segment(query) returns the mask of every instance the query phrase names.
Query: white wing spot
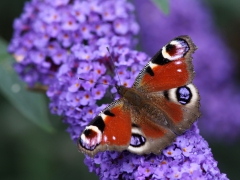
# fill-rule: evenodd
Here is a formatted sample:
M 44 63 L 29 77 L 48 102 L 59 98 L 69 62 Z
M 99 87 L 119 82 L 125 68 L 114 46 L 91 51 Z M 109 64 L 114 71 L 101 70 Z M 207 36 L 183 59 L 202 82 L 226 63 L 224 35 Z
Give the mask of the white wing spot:
M 102 112 L 101 111 L 100 115 L 104 121 L 106 119 L 107 115 L 106 115 Z
M 157 65 L 158 64 L 153 64 L 150 60 L 149 65 L 151 68 L 152 69 L 156 67 Z

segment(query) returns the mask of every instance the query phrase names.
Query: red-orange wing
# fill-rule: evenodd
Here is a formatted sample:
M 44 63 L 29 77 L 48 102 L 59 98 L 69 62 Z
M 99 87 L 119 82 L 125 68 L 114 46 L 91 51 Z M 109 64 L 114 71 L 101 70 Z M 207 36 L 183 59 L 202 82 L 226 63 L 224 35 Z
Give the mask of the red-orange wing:
M 79 150 L 89 155 L 89 156 L 93 156 L 100 151 L 111 150 L 121 151 L 128 148 L 131 138 L 131 117 L 129 109 L 124 107 L 124 103 L 122 99 L 113 102 L 106 108 L 97 116 L 93 120 L 85 129 L 80 136 L 78 140 L 78 146 Z
M 159 51 L 153 57 L 140 73 L 136 79 L 135 84 L 134 82 L 133 88 L 141 90 L 145 92 L 156 92 L 170 89 L 185 85 L 191 83 L 193 79 L 194 75 L 193 70 L 192 59 L 191 55 L 196 49 L 196 47 L 189 36 L 180 36 L 172 40 Z

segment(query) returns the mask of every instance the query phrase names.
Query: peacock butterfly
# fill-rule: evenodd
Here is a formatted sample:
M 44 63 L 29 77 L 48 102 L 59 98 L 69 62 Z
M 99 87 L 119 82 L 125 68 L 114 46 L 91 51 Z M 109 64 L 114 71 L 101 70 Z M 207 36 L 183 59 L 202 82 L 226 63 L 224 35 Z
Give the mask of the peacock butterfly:
M 151 153 L 158 154 L 166 147 L 172 143 L 177 136 L 188 130 L 200 115 L 199 109 L 200 103 L 200 99 L 197 88 L 192 83 L 194 73 L 191 54 L 197 49 L 193 42 L 189 36 L 180 36 L 173 39 L 154 55 L 151 59 L 139 74 L 131 88 L 116 85 L 116 88 L 121 98 L 111 103 L 91 121 L 81 134 L 77 142 L 79 151 L 81 151 L 92 157 L 100 151 L 112 150 L 121 151 L 126 150 L 138 154 L 147 154 Z

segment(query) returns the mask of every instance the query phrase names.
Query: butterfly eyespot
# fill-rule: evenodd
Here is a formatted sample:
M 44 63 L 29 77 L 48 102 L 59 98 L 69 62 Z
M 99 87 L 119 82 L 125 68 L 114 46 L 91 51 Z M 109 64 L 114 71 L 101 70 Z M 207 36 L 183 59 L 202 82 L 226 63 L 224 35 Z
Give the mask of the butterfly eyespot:
M 166 52 L 171 56 L 175 55 L 177 51 L 177 49 L 175 45 L 169 44 L 166 46 Z
M 190 89 L 186 86 L 182 87 L 179 87 L 176 92 L 178 102 L 182 104 L 183 105 L 184 105 L 190 102 L 191 98 L 192 98 L 192 94 Z
M 95 149 L 100 143 L 102 139 L 102 132 L 95 126 L 90 125 L 89 127 L 88 125 L 80 137 L 78 141 L 78 142 L 80 145 L 82 147 L 87 150 L 90 150 L 91 151 Z
M 169 61 L 173 61 L 181 58 L 185 56 L 185 55 L 190 49 L 188 44 L 185 40 L 178 38 L 172 41 L 168 44 L 162 48 L 162 54 L 163 58 L 169 60 Z
M 131 138 L 130 145 L 134 147 L 139 147 L 144 145 L 146 141 L 146 139 L 142 136 L 138 134 L 132 134 Z
M 180 44 L 182 44 L 176 48 L 181 49 L 182 49 L 184 54 L 182 55 L 185 55 L 190 49 L 189 45 L 185 40 L 178 38 L 175 40 Z

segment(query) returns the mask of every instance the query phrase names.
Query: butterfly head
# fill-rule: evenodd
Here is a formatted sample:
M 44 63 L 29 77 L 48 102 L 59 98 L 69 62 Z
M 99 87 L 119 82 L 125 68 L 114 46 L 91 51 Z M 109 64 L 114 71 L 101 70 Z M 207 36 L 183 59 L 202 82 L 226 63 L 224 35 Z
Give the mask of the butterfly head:
M 119 95 L 124 96 L 124 95 L 127 91 L 129 88 L 126 87 L 121 85 L 119 86 L 120 85 L 115 85 L 116 88 Z

